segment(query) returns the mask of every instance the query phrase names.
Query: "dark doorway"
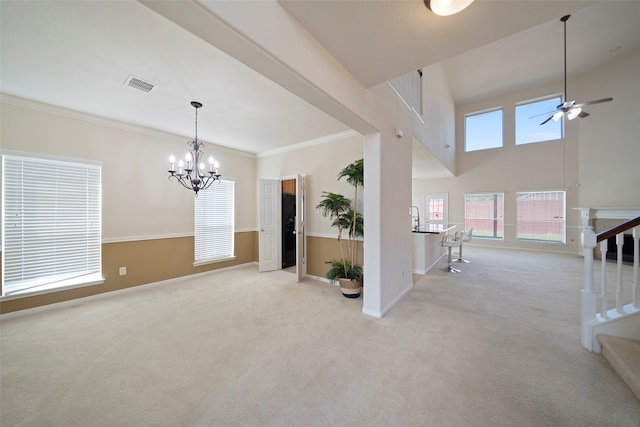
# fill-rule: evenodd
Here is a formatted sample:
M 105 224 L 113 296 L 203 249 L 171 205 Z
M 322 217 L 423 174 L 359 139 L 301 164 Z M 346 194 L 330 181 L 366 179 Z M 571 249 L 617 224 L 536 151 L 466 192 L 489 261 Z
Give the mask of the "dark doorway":
M 296 265 L 296 236 L 295 232 L 296 216 L 296 207 L 295 180 L 286 180 L 282 182 L 282 239 L 282 268 L 288 268 Z

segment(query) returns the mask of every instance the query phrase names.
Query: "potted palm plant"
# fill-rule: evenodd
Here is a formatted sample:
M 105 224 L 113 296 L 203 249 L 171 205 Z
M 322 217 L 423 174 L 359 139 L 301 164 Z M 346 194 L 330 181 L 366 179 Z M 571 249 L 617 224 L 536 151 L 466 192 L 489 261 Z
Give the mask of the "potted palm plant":
M 341 258 L 328 261 L 330 268 L 325 276 L 332 282 L 338 281 L 341 290 L 344 296 L 350 298 L 356 298 L 360 296 L 362 289 L 362 268 L 357 263 L 357 247 L 356 242 L 357 238 L 363 236 L 363 216 L 357 212 L 358 188 L 363 185 L 363 159 L 358 159 L 339 172 L 338 179 L 345 178 L 348 183 L 354 186 L 354 197 L 352 201 L 340 194 L 328 192 L 323 192 L 321 200 L 316 207 L 323 215 L 332 221 L 332 226 L 338 228 L 338 241 L 340 242 Z M 348 234 L 347 248 L 346 252 L 342 233 L 345 229 Z

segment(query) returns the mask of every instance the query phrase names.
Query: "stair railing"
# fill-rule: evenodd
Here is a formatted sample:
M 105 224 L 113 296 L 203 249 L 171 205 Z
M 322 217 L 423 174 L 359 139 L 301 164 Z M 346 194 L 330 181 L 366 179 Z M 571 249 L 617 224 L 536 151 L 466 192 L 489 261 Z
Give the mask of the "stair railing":
M 582 291 L 581 341 L 583 346 L 593 352 L 594 345 L 589 326 L 595 322 L 601 322 L 613 318 L 617 318 L 629 314 L 625 308 L 635 311 L 640 310 L 640 250 L 639 246 L 640 236 L 640 216 L 597 234 L 593 231 L 593 227 L 588 226 L 583 230 L 584 284 Z M 608 239 L 615 236 L 617 246 L 617 261 L 615 297 L 616 303 L 615 311 L 607 308 L 607 299 L 608 287 L 606 269 L 606 255 L 608 247 Z M 624 233 L 632 230 L 633 252 L 633 266 L 632 293 L 625 306 L 625 298 L 623 290 L 623 253 Z M 594 291 L 593 250 L 598 244 L 601 252 L 600 283 L 600 307 L 598 310 L 598 294 Z

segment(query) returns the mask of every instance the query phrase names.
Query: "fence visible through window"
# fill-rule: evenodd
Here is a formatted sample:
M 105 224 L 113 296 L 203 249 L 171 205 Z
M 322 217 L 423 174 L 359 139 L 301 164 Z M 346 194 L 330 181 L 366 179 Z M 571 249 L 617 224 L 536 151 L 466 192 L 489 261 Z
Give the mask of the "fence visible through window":
M 473 237 L 500 239 L 504 238 L 504 193 L 477 193 L 473 194 L 465 194 L 465 229 L 468 230 L 473 228 Z
M 539 191 L 537 192 L 520 192 L 516 193 L 517 226 L 517 240 L 523 240 L 543 242 L 565 243 L 565 191 Z

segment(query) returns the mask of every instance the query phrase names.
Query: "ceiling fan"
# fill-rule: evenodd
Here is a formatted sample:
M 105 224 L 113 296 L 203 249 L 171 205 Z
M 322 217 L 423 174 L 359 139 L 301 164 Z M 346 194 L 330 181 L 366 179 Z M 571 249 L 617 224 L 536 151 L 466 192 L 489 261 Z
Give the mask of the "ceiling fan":
M 556 121 L 566 115 L 567 119 L 572 120 L 578 117 L 583 118 L 589 116 L 589 113 L 582 110 L 582 107 L 589 105 L 612 101 L 614 99 L 610 97 L 597 100 L 579 103 L 575 101 L 566 101 L 557 106 L 557 110 L 555 112 L 545 113 L 546 114 L 554 113 L 539 125 L 543 125 L 552 120 Z M 570 16 L 571 15 L 565 15 L 560 19 L 564 24 L 564 96 L 566 100 L 567 94 L 567 50 L 566 23 Z

